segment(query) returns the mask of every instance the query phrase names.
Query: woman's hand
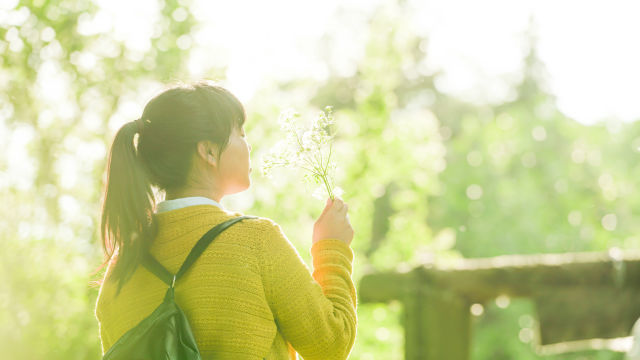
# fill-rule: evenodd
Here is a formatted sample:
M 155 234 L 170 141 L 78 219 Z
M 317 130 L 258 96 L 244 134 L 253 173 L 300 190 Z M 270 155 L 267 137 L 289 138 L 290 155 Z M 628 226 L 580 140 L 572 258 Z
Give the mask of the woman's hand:
M 333 201 L 329 198 L 322 213 L 316 221 L 314 225 L 312 245 L 316 243 L 317 241 L 325 239 L 338 239 L 343 241 L 349 246 L 354 236 L 354 231 L 349 221 L 347 213 L 348 209 L 348 205 L 339 198 L 337 196 Z

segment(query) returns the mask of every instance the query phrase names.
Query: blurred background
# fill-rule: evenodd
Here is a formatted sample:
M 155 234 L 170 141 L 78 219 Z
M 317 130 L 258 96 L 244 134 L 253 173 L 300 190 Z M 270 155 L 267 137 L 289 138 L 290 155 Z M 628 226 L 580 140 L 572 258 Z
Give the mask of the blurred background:
M 0 0 L 0 195 L 3 205 L 0 210 L 0 349 L 5 359 L 95 359 L 101 357 L 97 326 L 93 313 L 97 290 L 89 285 L 103 259 L 97 232 L 108 149 L 118 127 L 139 117 L 146 102 L 170 83 L 203 79 L 219 80 L 242 100 L 249 114 L 246 128 L 255 170 L 281 135 L 277 122 L 279 112 L 292 106 L 309 119 L 328 104 L 334 107 L 337 131 L 333 151 L 337 164 L 336 183 L 343 189 L 356 235 L 352 245 L 356 254 L 353 277 L 356 283 L 365 271 L 406 270 L 425 263 L 446 265 L 459 259 L 514 254 L 556 253 L 640 248 L 640 223 L 633 218 L 640 205 L 640 192 L 636 191 L 640 168 L 640 46 L 639 6 L 634 1 L 486 1 L 334 0 L 316 1 L 100 0 L 96 1 Z M 503 298 L 474 312 L 472 359 L 622 359 L 622 354 L 603 350 L 544 356 L 535 352 L 536 318 L 530 301 Z M 312 225 L 325 203 L 309 197 L 309 186 L 284 169 L 269 180 L 254 170 L 250 189 L 222 200 L 226 208 L 270 218 L 279 223 L 309 266 Z M 402 304 L 360 304 L 358 335 L 351 359 L 403 359 Z

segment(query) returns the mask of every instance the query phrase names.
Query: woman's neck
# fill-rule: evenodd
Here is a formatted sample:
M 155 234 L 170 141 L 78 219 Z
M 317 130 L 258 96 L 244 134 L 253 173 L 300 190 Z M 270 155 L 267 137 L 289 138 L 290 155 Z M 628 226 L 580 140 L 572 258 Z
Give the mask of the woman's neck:
M 222 195 L 217 193 L 214 189 L 209 189 L 187 188 L 189 189 L 171 190 L 167 190 L 165 198 L 167 200 L 171 200 L 180 198 L 191 197 L 203 197 L 211 199 L 219 203 L 222 198 Z

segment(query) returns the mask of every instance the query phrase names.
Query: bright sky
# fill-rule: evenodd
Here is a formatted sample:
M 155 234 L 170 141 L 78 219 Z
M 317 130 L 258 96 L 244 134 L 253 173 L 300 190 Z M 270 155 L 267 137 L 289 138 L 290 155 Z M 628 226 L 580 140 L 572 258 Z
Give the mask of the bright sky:
M 432 61 L 446 72 L 443 88 L 471 99 L 488 100 L 506 93 L 498 78 L 513 74 L 521 64 L 524 43 L 522 39 L 532 15 L 535 20 L 538 34 L 539 56 L 547 67 L 550 90 L 557 96 L 561 110 L 582 123 L 592 123 L 599 120 L 614 117 L 627 121 L 640 119 L 640 30 L 640 2 L 619 0 L 603 1 L 551 1 L 547 0 L 529 1 L 487 0 L 480 2 L 463 0 L 429 1 L 418 15 L 431 40 Z
M 610 118 L 616 118 L 626 121 L 640 119 L 640 23 L 640 0 L 561 0 L 486 0 L 481 2 L 470 0 L 406 0 L 414 7 L 408 20 L 416 33 L 428 35 L 429 68 L 442 70 L 444 74 L 435 82 L 440 90 L 474 102 L 499 102 L 508 98 L 512 84 L 516 82 L 526 48 L 525 33 L 532 15 L 537 27 L 539 56 L 546 65 L 549 90 L 557 96 L 561 110 L 578 121 L 587 124 Z M 244 101 L 249 101 L 257 89 L 273 80 L 300 77 L 323 79 L 328 75 L 327 66 L 318 58 L 321 51 L 319 38 L 329 29 L 338 26 L 345 32 L 332 47 L 337 50 L 332 62 L 341 74 L 350 74 L 355 61 L 361 56 L 366 39 L 367 17 L 377 6 L 395 0 L 327 0 L 323 1 L 267 0 L 192 0 L 194 14 L 202 26 L 190 37 L 179 38 L 177 47 L 192 47 L 189 69 L 195 78 L 205 75 L 206 68 L 213 66 L 227 66 L 228 86 Z M 149 37 L 159 30 L 154 26 L 160 11 L 157 0 L 95 0 L 102 9 L 95 18 L 80 18 L 78 29 L 81 34 L 105 32 L 125 42 L 133 59 L 139 58 L 151 45 Z M 79 65 L 90 68 L 96 59 L 89 52 L 78 59 Z M 177 21 L 187 16 L 183 8 L 172 14 Z M 343 10 L 343 17 L 337 17 L 334 12 L 340 6 Z M 60 73 L 51 67 L 50 74 Z M 10 47 L 21 45 L 10 41 Z M 17 0 L 3 0 L 13 4 Z
M 640 2 L 632 0 L 564 1 L 541 0 L 529 1 L 499 0 L 449 0 L 431 1 L 415 0 L 410 2 L 416 9 L 411 20 L 416 32 L 427 34 L 431 66 L 444 70 L 444 76 L 436 83 L 440 90 L 457 95 L 474 102 L 491 102 L 504 100 L 509 95 L 509 85 L 521 67 L 526 48 L 525 34 L 532 16 L 538 31 L 539 56 L 547 67 L 548 87 L 557 97 L 561 110 L 578 121 L 587 124 L 612 117 L 627 121 L 640 119 L 640 23 Z M 198 43 L 227 49 L 222 60 L 229 66 L 228 76 L 235 90 L 247 99 L 264 79 L 309 76 L 321 79 L 327 72 L 314 56 L 314 44 L 331 23 L 331 19 L 338 4 L 355 13 L 350 29 L 367 27 L 363 15 L 372 11 L 382 0 L 369 1 L 355 0 L 308 2 L 289 0 L 225 2 L 223 7 L 218 1 L 198 0 L 196 14 L 204 24 Z M 350 33 L 356 39 L 338 44 L 348 66 L 348 59 L 360 56 L 358 36 Z M 197 74 L 195 62 L 193 68 Z

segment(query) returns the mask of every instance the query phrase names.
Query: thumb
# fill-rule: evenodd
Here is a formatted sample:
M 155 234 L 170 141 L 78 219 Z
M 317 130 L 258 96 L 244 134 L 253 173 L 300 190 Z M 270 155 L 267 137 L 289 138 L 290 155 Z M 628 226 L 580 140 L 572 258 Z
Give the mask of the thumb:
M 332 202 L 330 198 L 327 198 L 326 204 L 324 209 L 321 215 L 322 216 L 329 210 L 332 205 Z

